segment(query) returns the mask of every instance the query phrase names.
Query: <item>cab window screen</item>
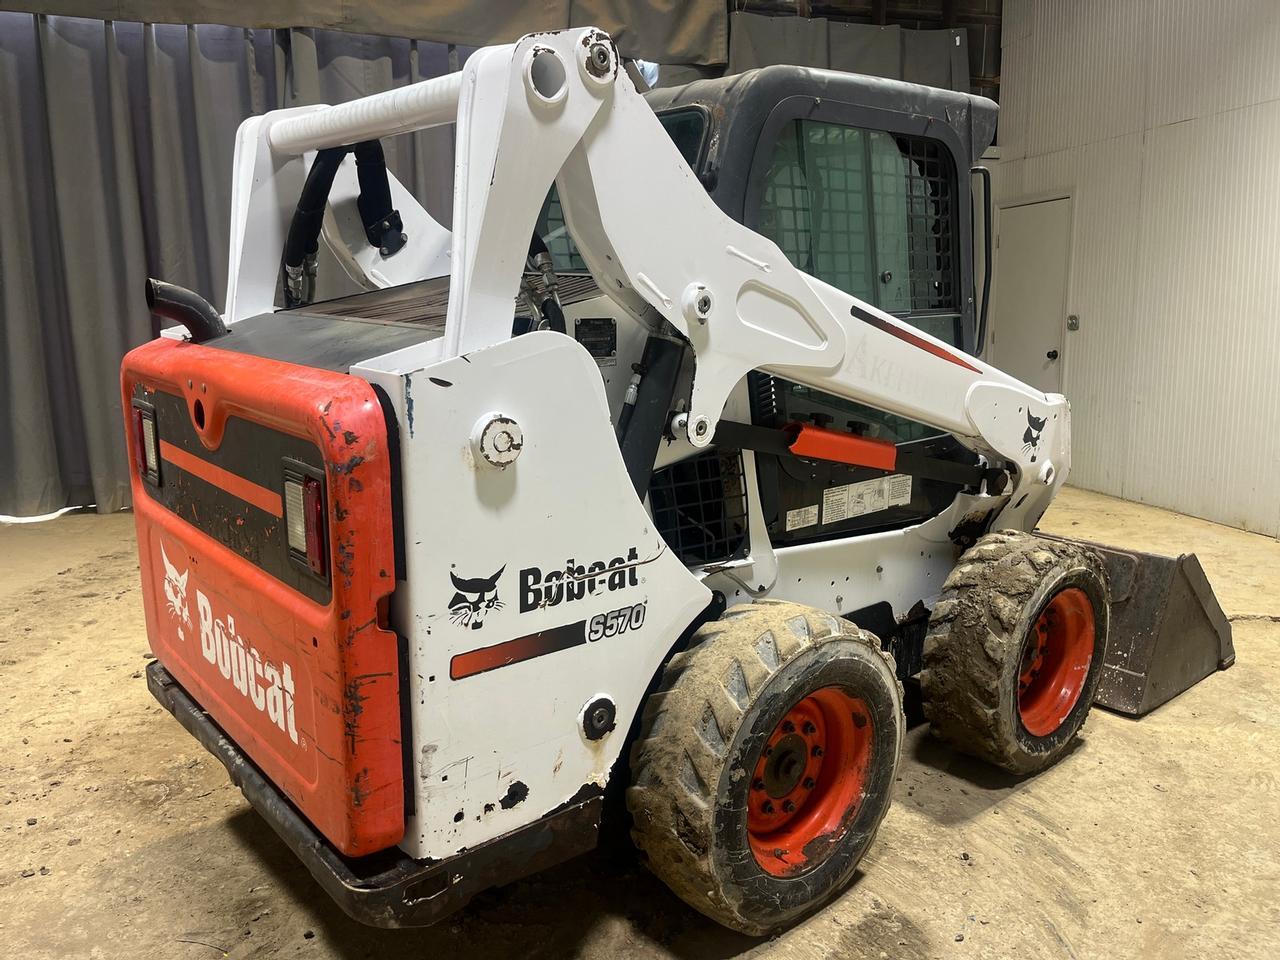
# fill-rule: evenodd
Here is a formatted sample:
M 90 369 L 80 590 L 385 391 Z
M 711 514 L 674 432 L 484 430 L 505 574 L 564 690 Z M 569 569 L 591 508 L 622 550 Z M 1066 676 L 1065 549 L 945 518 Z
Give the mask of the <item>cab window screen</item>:
M 781 131 L 767 167 L 756 229 L 773 240 L 795 266 L 954 345 L 960 345 L 955 171 L 944 148 L 933 140 L 798 118 Z M 769 421 L 819 416 L 862 435 L 905 442 L 938 435 L 934 428 L 778 378 L 755 373 L 753 395 L 757 418 Z
M 782 130 L 766 172 L 757 230 L 774 240 L 796 266 L 856 297 L 900 316 L 953 344 L 958 344 L 959 287 L 957 283 L 955 173 L 945 152 L 936 141 L 816 121 L 796 120 Z
M 585 272 L 587 268 L 567 230 L 557 190 L 553 183 L 537 222 L 537 228 L 552 255 L 556 271 Z M 682 109 L 659 114 L 658 118 L 666 132 L 690 167 L 696 169 L 706 126 L 706 115 L 699 109 Z

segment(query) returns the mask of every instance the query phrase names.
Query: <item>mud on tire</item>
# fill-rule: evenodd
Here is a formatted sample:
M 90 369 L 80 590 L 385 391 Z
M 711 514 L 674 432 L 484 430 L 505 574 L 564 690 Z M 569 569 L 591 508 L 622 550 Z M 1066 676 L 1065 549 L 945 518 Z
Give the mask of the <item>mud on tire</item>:
M 820 610 L 787 602 L 763 601 L 734 608 L 696 632 L 689 648 L 673 657 L 644 711 L 640 733 L 631 753 L 632 782 L 626 794 L 635 840 L 650 869 L 691 906 L 725 926 L 753 935 L 765 935 L 822 905 L 845 888 L 887 811 L 905 727 L 893 663 L 874 636 Z
M 944 591 L 931 616 L 920 676 L 925 712 L 934 735 L 959 750 L 1018 774 L 1032 773 L 1055 763 L 1069 748 L 1091 708 L 1101 671 L 1108 633 L 1109 606 L 1105 572 L 1100 558 L 1085 547 L 1013 531 L 988 534 L 964 554 L 944 584 Z M 1047 641 L 1063 644 L 1056 661 Z

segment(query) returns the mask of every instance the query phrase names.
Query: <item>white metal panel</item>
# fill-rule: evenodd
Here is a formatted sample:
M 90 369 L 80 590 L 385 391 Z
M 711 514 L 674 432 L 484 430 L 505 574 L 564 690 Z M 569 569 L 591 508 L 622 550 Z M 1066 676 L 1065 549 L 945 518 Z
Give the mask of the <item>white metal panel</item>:
M 1273 240 L 1280 220 L 1280 190 L 1276 184 L 1276 152 L 1280 119 L 1280 102 L 1272 102 L 1154 129 L 1149 136 L 1143 179 L 1142 263 L 1135 278 L 1137 299 L 1149 321 L 1144 326 L 1143 361 L 1135 367 L 1136 402 L 1142 410 L 1143 427 L 1132 436 L 1129 495 L 1138 501 L 1171 503 L 1186 512 L 1276 534 L 1280 511 L 1280 486 L 1274 479 L 1280 463 L 1280 393 L 1275 367 L 1280 358 L 1280 272 Z
M 1150 30 L 1152 0 L 1073 0 L 1069 2 L 1038 2 L 1031 5 L 1030 51 L 1022 61 L 1021 84 L 1029 84 L 1031 109 L 1027 113 L 1027 139 L 1021 155 L 1036 155 L 1129 133 L 1142 128 L 1145 103 L 1147 45 L 1143 35 Z M 1012 86 L 1006 70 L 1002 69 L 1002 92 Z
M 1011 41 L 1022 39 L 1030 35 L 1031 25 L 1031 15 L 1033 0 L 1004 0 L 1001 18 L 1001 31 L 1002 45 L 1007 47 Z
M 1032 41 L 1028 36 L 1015 40 L 1003 38 L 1001 55 L 1002 77 L 1014 76 L 1028 78 L 1023 83 L 1011 84 L 1003 79 L 1000 92 L 999 117 L 997 135 L 1001 157 L 1005 164 L 1021 156 L 1027 145 L 1027 129 L 1030 105 L 1036 98 L 1036 93 L 1031 84 L 1032 71 L 1031 64 L 1027 62 L 1032 53 Z
M 1073 405 L 1073 484 L 1280 536 L 1280 487 L 1271 480 L 1280 466 L 1280 389 L 1273 369 L 1280 356 L 1280 276 L 1274 252 L 1274 225 L 1280 221 L 1280 184 L 1274 162 L 1280 143 L 1280 7 L 1271 2 L 1204 4 L 1187 0 L 1116 4 L 1048 1 L 1016 4 L 1018 29 L 1004 42 L 1001 141 L 1003 161 L 994 169 L 998 204 L 1058 196 L 1072 197 L 1074 224 L 1067 312 L 1080 316 L 1081 329 L 1067 334 L 1063 389 Z M 1017 321 L 996 311 L 994 328 Z
M 1280 5 L 1271 0 L 1234 0 L 1228 3 L 1175 2 L 1157 3 L 1151 27 L 1154 56 L 1151 64 L 1148 126 L 1157 126 L 1280 98 L 1280 58 L 1275 45 L 1280 34 Z
M 416 808 L 401 846 L 414 857 L 444 857 L 534 821 L 588 787 L 605 784 L 648 685 L 675 640 L 712 597 L 667 548 L 632 489 L 617 446 L 597 366 L 583 347 L 560 333 L 535 332 L 421 369 L 405 369 L 408 351 L 370 361 L 352 371 L 384 387 L 401 425 L 403 473 L 415 495 L 404 497 L 405 581 L 398 584 L 391 619 L 409 645 Z M 515 460 L 503 469 L 476 453 L 478 427 L 501 414 L 517 423 L 524 439 Z M 616 704 L 617 730 L 600 740 L 584 736 L 582 711 L 602 696 Z M 638 605 L 646 611 L 624 632 L 601 639 L 586 633 L 592 618 Z M 463 584 L 487 577 L 489 606 L 467 615 Z M 484 651 L 493 656 L 487 667 L 462 670 L 458 664 Z M 431 491 L 453 491 L 450 497 L 423 495 Z M 554 634 L 570 638 L 557 647 Z

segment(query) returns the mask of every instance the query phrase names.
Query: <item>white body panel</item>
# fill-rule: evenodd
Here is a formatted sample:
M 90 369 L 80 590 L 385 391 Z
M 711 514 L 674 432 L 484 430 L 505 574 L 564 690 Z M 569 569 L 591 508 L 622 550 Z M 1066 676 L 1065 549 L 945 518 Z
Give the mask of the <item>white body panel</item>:
M 597 366 L 584 349 L 568 337 L 542 331 L 416 370 L 404 370 L 390 357 L 368 364 L 357 372 L 386 389 L 401 419 L 403 472 L 412 484 L 405 495 L 406 578 L 395 594 L 393 622 L 409 641 L 417 816 L 410 822 L 403 848 L 415 857 L 444 857 L 536 819 L 590 785 L 603 786 L 651 677 L 683 629 L 710 603 L 711 593 L 672 555 L 636 498 L 616 446 Z M 625 633 L 455 680 L 450 678 L 454 657 L 640 604 L 647 609 L 642 627 Z M 549 605 L 522 603 L 525 570 L 546 574 L 622 558 L 628 565 L 611 573 L 626 582 L 613 590 L 603 576 L 581 599 Z M 513 466 L 498 470 L 477 457 L 471 443 L 473 424 L 495 410 L 518 422 L 525 446 Z M 494 572 L 498 605 L 484 611 L 479 625 L 451 620 L 452 573 L 462 579 L 489 578 Z M 585 739 L 581 715 L 585 705 L 603 696 L 616 703 L 618 730 L 599 741 Z
M 404 233 L 413 240 L 391 256 L 384 257 L 379 250 L 367 242 L 357 204 L 358 190 L 354 156 L 347 156 L 339 169 L 330 192 L 322 236 L 325 245 L 352 280 L 368 289 L 389 287 L 422 279 L 443 276 L 449 274 L 452 239 L 450 231 L 433 219 L 400 182 L 388 171 L 393 208 L 400 212 Z
M 402 846 L 414 857 L 442 858 L 532 822 L 606 779 L 644 694 L 667 652 L 710 600 L 707 583 L 738 599 L 750 592 L 796 599 L 842 613 L 885 599 L 901 612 L 936 595 L 958 552 L 947 534 L 971 510 L 996 511 L 998 526 L 1031 528 L 1068 473 L 1068 406 L 793 268 L 774 243 L 734 222 L 715 207 L 624 72 L 607 35 L 589 29 L 539 35 L 473 55 L 459 76 L 333 108 L 283 112 L 247 121 L 237 139 L 229 320 L 271 309 L 287 221 L 306 172 L 298 152 L 457 120 L 457 165 L 452 237 L 426 229 L 427 250 L 403 261 L 451 273 L 444 335 L 358 364 L 350 371 L 384 388 L 401 426 L 406 568 L 393 600 L 393 623 L 409 644 L 415 812 Z M 537 211 L 554 179 L 570 230 L 619 323 L 619 348 L 669 324 L 692 345 L 687 434 L 661 452 L 663 463 L 706 447 L 726 410 L 744 420 L 743 377 L 756 368 L 938 427 L 979 453 L 1009 463 L 1013 478 L 1001 497 L 962 495 L 941 515 L 909 529 L 773 551 L 755 493 L 754 457 L 745 454 L 750 540 L 747 558 L 691 571 L 668 551 L 631 486 L 609 416 L 628 376 L 624 365 L 606 372 L 571 338 L 544 331 L 511 339 L 512 311 Z M 547 632 L 642 603 L 647 611 L 631 631 L 456 679 L 457 670 L 501 643 L 546 641 Z M 524 602 L 527 570 L 541 576 L 567 568 L 574 583 L 596 585 L 573 603 Z M 616 705 L 616 730 L 597 741 L 583 736 L 583 709 L 600 696 Z M 347 266 L 376 287 L 388 279 L 357 238 Z M 505 422 L 522 441 L 496 466 L 486 429 Z M 349 223 L 328 238 L 352 243 Z M 603 45 L 608 68 L 588 66 Z

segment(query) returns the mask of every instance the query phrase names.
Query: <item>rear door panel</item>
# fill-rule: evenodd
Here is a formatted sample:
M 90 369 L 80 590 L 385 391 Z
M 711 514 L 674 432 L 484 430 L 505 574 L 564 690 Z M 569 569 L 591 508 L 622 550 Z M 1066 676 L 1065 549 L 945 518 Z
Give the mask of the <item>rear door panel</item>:
M 380 402 L 368 382 L 343 374 L 162 338 L 132 351 L 124 361 L 122 387 L 126 412 L 136 401 L 154 411 L 160 456 L 159 483 L 149 482 L 133 466 L 132 483 L 149 641 L 159 661 L 241 749 L 342 853 L 354 856 L 375 852 L 401 840 L 405 818 L 398 640 L 385 626 L 387 601 L 396 583 L 391 489 L 392 451 Z M 287 465 L 323 476 L 328 559 L 326 577 L 318 577 L 289 552 L 285 529 L 284 478 Z M 136 423 L 129 415 L 126 428 L 132 450 Z

